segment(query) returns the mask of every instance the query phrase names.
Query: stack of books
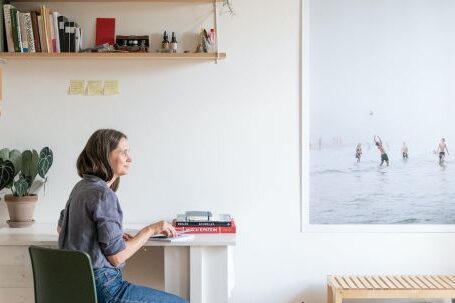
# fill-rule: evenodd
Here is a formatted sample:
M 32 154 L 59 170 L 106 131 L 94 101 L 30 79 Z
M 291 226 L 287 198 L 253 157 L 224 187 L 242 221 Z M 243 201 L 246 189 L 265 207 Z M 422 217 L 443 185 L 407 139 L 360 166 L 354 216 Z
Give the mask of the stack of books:
M 205 211 L 188 211 L 183 214 L 179 214 L 173 222 L 173 224 L 177 232 L 181 232 L 198 234 L 207 233 L 211 234 L 216 233 L 236 233 L 236 226 L 233 218 L 228 214 L 222 214 L 213 216 L 211 212 Z
M 82 31 L 79 25 L 75 22 L 71 21 L 66 17 L 56 12 L 52 12 L 42 4 L 39 10 L 28 12 L 23 12 L 19 10 L 14 6 L 10 4 L 3 4 L 3 15 L 4 23 L 0 22 L 0 51 L 31 53 L 39 52 L 48 53 L 73 52 L 79 52 L 82 48 Z M 6 45 L 2 42 L 6 34 Z M 0 0 L 0 4 L 6 2 Z M 4 25 L 4 31 L 1 26 Z

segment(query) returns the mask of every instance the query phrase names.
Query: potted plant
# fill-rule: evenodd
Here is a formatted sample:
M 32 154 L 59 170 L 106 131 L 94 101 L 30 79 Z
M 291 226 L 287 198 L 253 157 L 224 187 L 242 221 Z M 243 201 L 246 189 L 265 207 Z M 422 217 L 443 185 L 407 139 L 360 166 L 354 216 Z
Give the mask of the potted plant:
M 35 206 L 38 199 L 37 192 L 47 181 L 46 175 L 53 162 L 53 153 L 50 148 L 44 147 L 38 155 L 37 150 L 27 150 L 21 153 L 19 150 L 0 149 L 0 190 L 7 188 L 11 190 L 11 194 L 6 194 L 4 197 L 8 210 L 10 218 L 7 222 L 10 227 L 23 227 L 28 226 L 34 223 L 33 216 Z M 43 180 L 35 179 L 39 175 Z

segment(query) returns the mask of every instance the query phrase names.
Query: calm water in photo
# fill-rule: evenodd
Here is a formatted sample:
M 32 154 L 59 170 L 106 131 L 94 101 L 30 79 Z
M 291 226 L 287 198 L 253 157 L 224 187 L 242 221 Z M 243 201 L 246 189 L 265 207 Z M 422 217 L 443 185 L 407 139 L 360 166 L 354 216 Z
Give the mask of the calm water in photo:
M 439 165 L 437 155 L 432 152 L 431 148 L 414 153 L 410 146 L 409 159 L 405 160 L 401 158 L 400 145 L 385 147 L 390 160 L 390 166 L 379 167 L 380 159 L 380 153 L 372 144 L 370 149 L 363 145 L 363 153 L 360 163 L 356 163 L 355 154 L 355 144 L 351 147 L 329 148 L 310 151 L 310 224 L 455 224 L 455 160 L 448 156 L 443 166 Z

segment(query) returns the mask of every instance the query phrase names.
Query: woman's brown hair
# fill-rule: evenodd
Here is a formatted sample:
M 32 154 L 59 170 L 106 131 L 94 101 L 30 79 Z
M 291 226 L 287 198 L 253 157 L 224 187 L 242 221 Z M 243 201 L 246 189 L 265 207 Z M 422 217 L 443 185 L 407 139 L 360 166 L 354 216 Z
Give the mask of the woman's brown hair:
M 92 134 L 77 160 L 77 170 L 80 177 L 84 175 L 93 175 L 98 177 L 107 182 L 111 181 L 114 176 L 110 160 L 110 153 L 117 148 L 119 143 L 122 138 L 127 138 L 126 135 L 119 131 L 112 129 L 99 129 Z M 118 190 L 120 178 L 117 178 L 110 187 L 114 191 Z

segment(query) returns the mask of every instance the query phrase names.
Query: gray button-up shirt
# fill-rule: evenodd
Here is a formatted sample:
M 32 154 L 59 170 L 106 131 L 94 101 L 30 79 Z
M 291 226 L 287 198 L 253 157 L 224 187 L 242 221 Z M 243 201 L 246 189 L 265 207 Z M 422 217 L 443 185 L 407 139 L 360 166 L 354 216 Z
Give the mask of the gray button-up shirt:
M 76 184 L 71 193 L 65 209 L 61 211 L 60 218 L 58 224 L 61 228 L 59 236 L 59 246 L 61 249 L 80 250 L 89 254 L 94 269 L 109 267 L 114 267 L 106 257 L 117 253 L 125 249 L 125 243 L 123 239 L 122 222 L 122 211 L 116 194 L 107 186 L 106 182 L 95 176 L 84 175 L 83 179 Z

